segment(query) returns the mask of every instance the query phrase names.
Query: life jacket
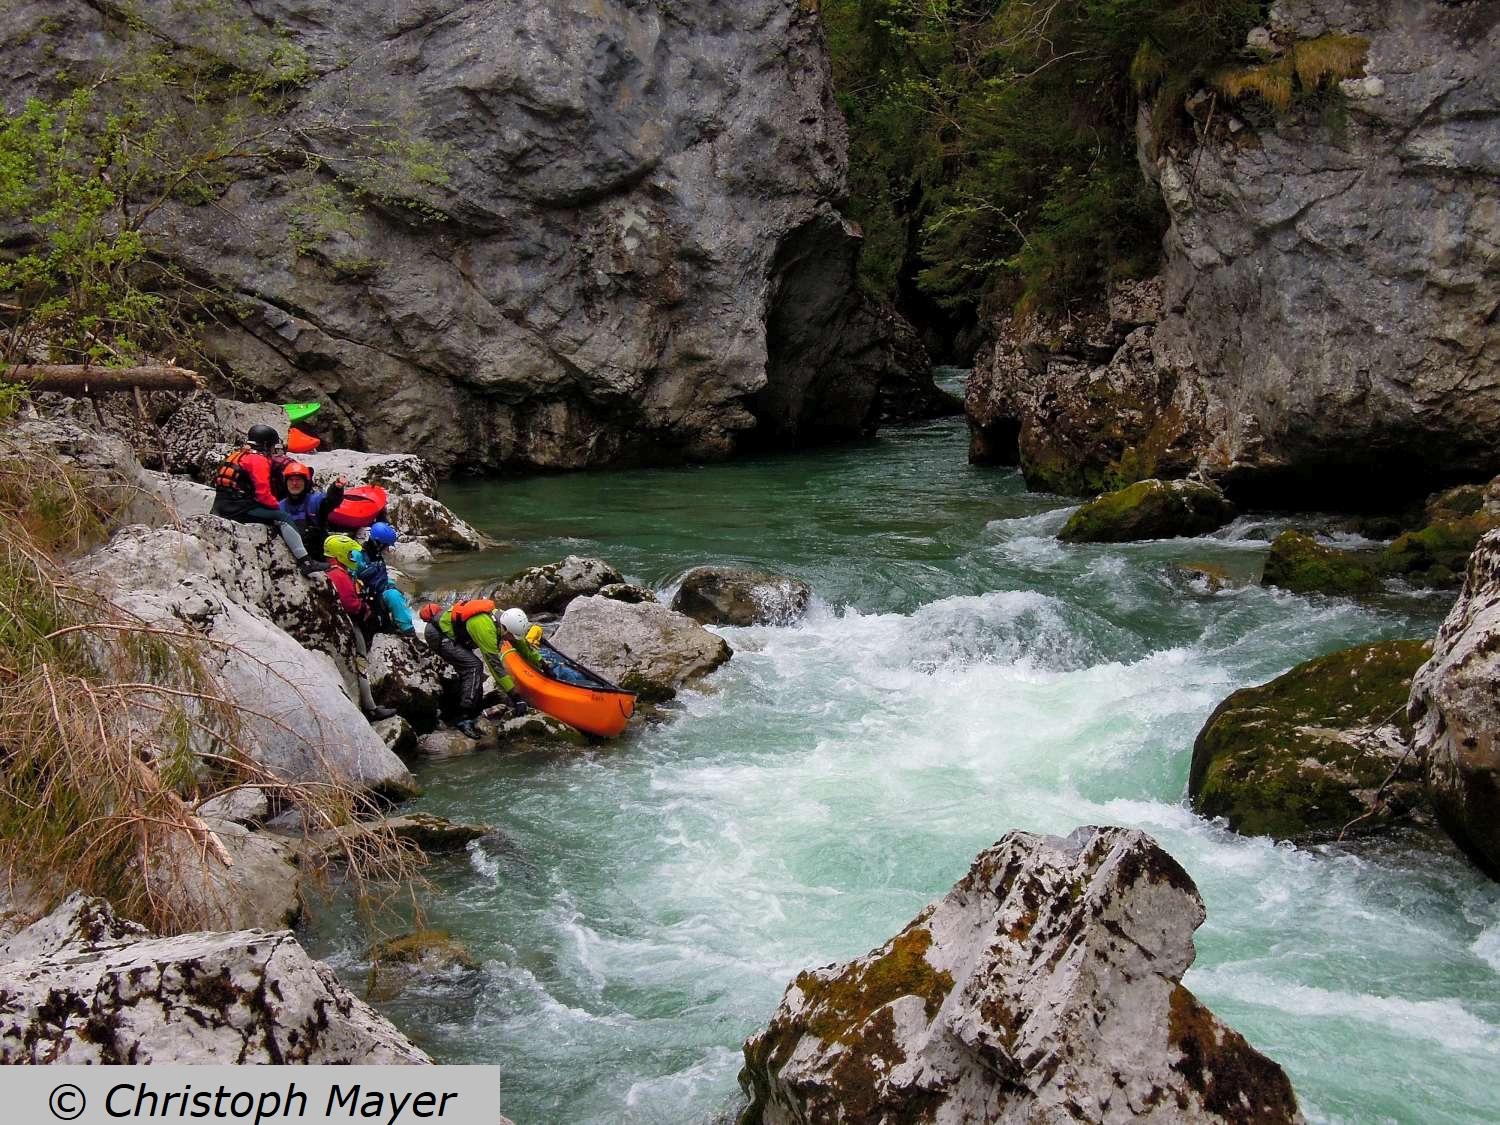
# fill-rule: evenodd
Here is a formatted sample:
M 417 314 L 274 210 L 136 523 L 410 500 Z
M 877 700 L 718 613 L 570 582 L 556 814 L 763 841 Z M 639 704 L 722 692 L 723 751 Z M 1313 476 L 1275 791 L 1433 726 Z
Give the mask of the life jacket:
M 377 594 L 383 592 L 390 584 L 389 572 L 385 560 L 380 556 L 369 550 L 363 551 L 364 564 L 360 570 L 360 579 L 363 584 Z
M 247 446 L 242 446 L 230 452 L 217 467 L 213 479 L 215 490 L 245 494 L 253 497 L 255 493 L 254 479 L 248 469 L 241 463 L 244 457 L 254 451 Z
M 455 603 L 448 612 L 453 639 L 466 647 L 473 648 L 474 643 L 467 630 L 466 623 L 469 619 L 484 613 L 492 613 L 496 607 L 492 599 L 472 599 Z

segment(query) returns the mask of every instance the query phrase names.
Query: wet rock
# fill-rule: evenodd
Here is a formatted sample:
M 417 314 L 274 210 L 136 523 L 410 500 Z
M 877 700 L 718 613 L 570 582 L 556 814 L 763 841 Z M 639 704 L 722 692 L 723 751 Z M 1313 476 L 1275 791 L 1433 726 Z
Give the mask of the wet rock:
M 339 780 L 395 796 L 416 792 L 412 776 L 369 726 L 356 702 L 351 630 L 325 578 L 302 578 L 281 540 L 272 541 L 262 526 L 237 524 L 210 516 L 183 521 L 179 528 L 125 527 L 108 545 L 83 560 L 77 568 L 79 579 L 98 587 L 146 622 L 195 633 L 205 639 L 204 660 L 241 708 L 242 742 L 253 759 L 286 780 L 305 781 Z
M 418 737 L 418 753 L 423 759 L 440 760 L 467 756 L 485 748 L 482 742 L 470 738 L 455 729 L 444 727 Z
M 309 841 L 317 848 L 335 853 L 345 847 L 349 841 L 374 834 L 386 835 L 410 842 L 428 854 L 445 854 L 463 851 L 470 842 L 482 838 L 495 830 L 489 826 L 455 822 L 431 813 L 413 812 L 364 821 L 314 834 Z
M 1372 593 L 1379 588 L 1380 580 L 1374 569 L 1349 552 L 1321 544 L 1310 536 L 1294 530 L 1286 530 L 1273 541 L 1263 574 L 1263 584 L 1283 588 L 1298 594 L 1317 593 L 1336 595 L 1359 595 Z
M 254 786 L 239 786 L 205 800 L 197 808 L 198 814 L 206 819 L 214 819 L 249 825 L 264 821 L 270 815 L 270 803 L 264 790 Z
M 496 734 L 503 748 L 509 750 L 555 749 L 570 749 L 592 745 L 588 736 L 566 723 L 532 707 L 524 716 L 503 718 L 496 723 Z
M 559 649 L 621 687 L 637 693 L 645 702 L 669 699 L 682 687 L 708 674 L 732 657 L 729 644 L 685 615 L 658 604 L 631 604 L 598 597 L 584 597 L 573 600 L 551 640 Z
M 1072 514 L 1057 536 L 1066 543 L 1114 542 L 1202 535 L 1222 527 L 1234 518 L 1235 509 L 1217 488 L 1191 481 L 1165 481 L 1153 479 L 1138 482 L 1123 489 L 1105 494 L 1085 504 Z
M 1413 732 L 1404 712 L 1414 674 L 1432 652 L 1428 643 L 1412 640 L 1361 645 L 1300 664 L 1270 683 L 1234 692 L 1214 712 L 1195 740 L 1188 791 L 1200 815 L 1225 817 L 1233 831 L 1291 839 L 1338 831 L 1363 817 L 1357 828 L 1370 831 L 1404 819 L 1425 809 L 1419 760 L 1409 754 Z M 1377 803 L 1377 793 L 1405 757 L 1406 761 Z
M 1244 584 L 1235 580 L 1224 567 L 1206 563 L 1184 563 L 1173 565 L 1172 570 L 1194 588 L 1209 594 L 1217 594 L 1223 590 Z
M 406 719 L 398 715 L 371 724 L 372 728 L 390 751 L 403 758 L 415 755 L 418 751 L 417 734 Z
M 369 648 L 368 673 L 372 695 L 378 705 L 395 709 L 416 731 L 428 731 L 435 727 L 443 694 L 443 679 L 446 666 L 426 645 L 413 639 L 393 634 L 377 634 Z
M 1500 879 L 1500 689 L 1500 548 L 1500 530 L 1484 535 L 1470 560 L 1461 594 L 1438 632 L 1432 657 L 1414 677 L 1408 712 L 1415 729 L 1414 742 L 1422 757 L 1428 792 L 1442 827 L 1485 872 Z
M 1384 550 L 1380 561 L 1383 570 L 1416 585 L 1435 587 L 1457 586 L 1462 582 L 1469 558 L 1483 534 L 1500 527 L 1500 477 L 1487 485 L 1460 486 L 1429 498 L 1425 510 L 1426 522 L 1419 528 L 1403 533 Z
M 6 947 L 19 953 L 0 964 L 0 1063 L 179 1064 L 288 1063 L 394 1065 L 432 1062 L 381 1016 L 348 992 L 325 964 L 311 960 L 289 932 L 195 933 L 160 939 L 120 925 L 105 904 L 75 895 L 51 918 L 38 923 L 44 933 L 21 932 Z
M 1022 1123 L 1043 1121 L 1300 1122 L 1295 1099 L 1285 1074 L 1203 1006 L 1179 981 L 1194 959 L 1192 933 L 1204 919 L 1203 905 L 1190 878 L 1175 861 L 1139 830 L 1082 827 L 1065 839 L 1014 832 L 984 852 L 946 898 L 922 911 L 902 933 L 862 958 L 801 973 L 788 988 L 768 1028 L 748 1041 L 740 1081 L 751 1099 L 743 1123 L 930 1121 Z
M 596 592 L 597 596 L 634 604 L 659 602 L 655 592 L 645 587 L 627 583 L 612 583 L 602 587 Z
M 623 577 L 618 570 L 603 560 L 570 555 L 557 562 L 527 569 L 511 576 L 492 588 L 488 595 L 500 608 L 517 607 L 530 613 L 562 613 L 574 598 L 597 594 L 604 587 L 623 584 Z
M 805 613 L 811 594 L 810 586 L 798 579 L 763 571 L 704 565 L 689 571 L 682 579 L 671 608 L 703 624 L 745 626 L 761 624 L 776 625 L 791 625 Z
M 367 951 L 366 958 L 387 965 L 403 965 L 431 972 L 441 972 L 456 969 L 472 971 L 479 967 L 477 961 L 464 944 L 444 930 L 424 929 L 380 941 Z

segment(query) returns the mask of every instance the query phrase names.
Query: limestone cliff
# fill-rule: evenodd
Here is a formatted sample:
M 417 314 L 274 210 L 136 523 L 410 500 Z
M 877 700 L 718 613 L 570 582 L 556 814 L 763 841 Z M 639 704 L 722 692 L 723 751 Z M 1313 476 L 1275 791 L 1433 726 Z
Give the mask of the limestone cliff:
M 216 0 L 216 6 L 145 0 L 126 5 L 40 0 L 0 12 L 7 71 L 0 92 L 9 107 L 36 90 L 54 90 L 58 70 L 103 65 L 124 49 L 122 11 L 153 41 L 198 58 L 245 52 L 255 36 L 275 35 L 284 55 L 306 61 L 275 128 L 278 151 L 211 201 L 175 197 L 154 220 L 157 238 L 192 274 L 231 296 L 208 344 L 240 385 L 272 400 L 318 398 L 343 443 L 417 450 L 441 469 L 551 468 L 724 456 L 746 443 L 786 445 L 869 433 L 879 417 L 879 387 L 893 363 L 888 329 L 853 287 L 858 237 L 833 207 L 845 190 L 845 135 L 832 92 L 816 5 L 796 0 L 566 0 L 431 0 L 395 5 L 343 5 L 324 0 Z M 334 222 L 308 207 L 350 187 L 366 191 L 367 206 Z M 429 174 L 409 176 L 410 154 L 420 152 Z
M 1452 477 L 1485 477 L 1500 469 L 1500 293 L 1500 214 L 1493 189 L 1500 162 L 1500 6 L 1446 0 L 1279 0 L 1252 39 L 1271 58 L 1330 33 L 1366 42 L 1362 72 L 1277 114 L 1251 97 L 1232 102 L 1209 90 L 1190 100 L 1192 139 L 1155 136 L 1144 111 L 1140 131 L 1142 167 L 1159 186 L 1171 220 L 1164 246 L 1160 320 L 1153 330 L 1104 340 L 1100 355 L 1046 326 L 1004 324 L 969 396 L 977 459 L 1016 458 L 1012 435 L 1021 433 L 1020 460 L 1037 486 L 1080 492 L 1125 482 L 1139 463 L 1170 450 L 1166 462 L 1133 475 L 1204 470 L 1240 496 L 1282 504 L 1350 503 L 1393 485 L 1415 496 Z M 1113 432 L 1093 417 L 1120 395 L 1125 422 Z M 1028 451 L 1027 427 L 1041 435 Z

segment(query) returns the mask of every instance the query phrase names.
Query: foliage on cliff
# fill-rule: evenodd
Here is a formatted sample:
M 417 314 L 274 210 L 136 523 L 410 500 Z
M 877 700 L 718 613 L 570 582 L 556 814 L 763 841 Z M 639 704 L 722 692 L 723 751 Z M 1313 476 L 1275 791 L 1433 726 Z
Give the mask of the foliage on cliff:
M 903 274 L 916 270 L 919 287 L 950 306 L 980 301 L 990 309 L 1016 303 L 1059 311 L 1095 292 L 1112 277 L 1138 275 L 1154 266 L 1165 218 L 1137 168 L 1134 125 L 1141 96 L 1150 94 L 1168 115 L 1180 115 L 1183 97 L 1203 85 L 1231 58 L 1266 6 L 1252 0 L 825 0 L 822 4 L 838 95 L 850 128 L 851 210 L 867 234 L 863 279 L 874 291 L 890 297 Z

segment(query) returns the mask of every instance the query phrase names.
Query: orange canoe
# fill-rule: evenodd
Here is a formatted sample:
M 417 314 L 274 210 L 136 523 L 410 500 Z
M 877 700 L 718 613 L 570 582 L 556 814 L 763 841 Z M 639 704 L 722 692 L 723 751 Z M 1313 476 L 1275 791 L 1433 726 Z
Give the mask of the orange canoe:
M 598 678 L 598 687 L 584 687 L 554 679 L 531 666 L 506 640 L 501 650 L 504 667 L 516 682 L 518 694 L 530 705 L 586 733 L 606 737 L 615 737 L 623 731 L 634 710 L 635 695 Z

